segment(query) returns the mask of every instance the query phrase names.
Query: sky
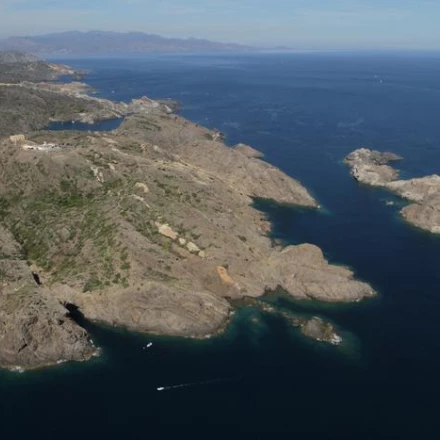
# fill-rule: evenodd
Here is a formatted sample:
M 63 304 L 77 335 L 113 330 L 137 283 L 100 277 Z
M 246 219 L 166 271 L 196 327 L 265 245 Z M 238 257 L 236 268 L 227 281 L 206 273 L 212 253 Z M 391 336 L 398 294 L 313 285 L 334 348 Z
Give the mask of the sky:
M 139 31 L 158 34 L 167 37 L 194 37 L 226 42 L 233 42 L 263 46 L 285 46 L 295 49 L 350 49 L 354 48 L 371 49 L 440 49 L 440 0 L 0 0 L 0 37 L 33 35 L 71 30 Z

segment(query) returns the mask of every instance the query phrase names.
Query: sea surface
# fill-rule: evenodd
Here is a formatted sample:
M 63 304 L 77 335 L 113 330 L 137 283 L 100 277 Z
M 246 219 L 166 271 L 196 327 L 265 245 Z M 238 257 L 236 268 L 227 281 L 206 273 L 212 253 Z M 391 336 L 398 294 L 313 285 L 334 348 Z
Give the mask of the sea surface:
M 102 439 L 234 438 L 269 439 L 439 439 L 440 390 L 440 238 L 407 225 L 397 214 L 404 203 L 389 193 L 359 185 L 351 179 L 342 158 L 360 146 L 391 151 L 405 157 L 398 165 L 404 178 L 440 173 L 440 54 L 436 53 L 312 53 L 290 54 L 275 53 L 241 55 L 155 55 L 139 57 L 64 60 L 69 64 L 90 70 L 86 80 L 102 96 L 117 100 L 127 100 L 144 95 L 154 98 L 174 98 L 182 103 L 181 115 L 225 133 L 229 145 L 244 141 L 265 154 L 265 159 L 301 181 L 315 196 L 324 209 L 319 212 L 263 204 L 258 207 L 267 211 L 274 224 L 274 236 L 288 243 L 312 242 L 321 247 L 331 262 L 350 266 L 360 279 L 370 282 L 380 293 L 378 298 L 355 305 L 329 306 L 291 302 L 281 297 L 272 299 L 278 306 L 304 314 L 318 314 L 336 323 L 346 340 L 340 348 L 308 341 L 282 320 L 250 308 L 239 310 L 225 335 L 206 341 L 153 337 L 83 323 L 104 353 L 87 364 L 69 364 L 41 371 L 22 374 L 0 372 L 0 436 L 5 439 L 97 438 Z

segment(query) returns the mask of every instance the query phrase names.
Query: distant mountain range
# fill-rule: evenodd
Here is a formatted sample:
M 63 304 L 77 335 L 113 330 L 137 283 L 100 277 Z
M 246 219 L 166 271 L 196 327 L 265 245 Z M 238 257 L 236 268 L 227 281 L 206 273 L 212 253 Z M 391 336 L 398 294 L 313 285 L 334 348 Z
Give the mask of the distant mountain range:
M 243 51 L 256 50 L 256 48 L 244 45 L 214 42 L 206 40 L 189 38 L 190 39 L 165 38 L 157 35 L 138 32 L 122 33 L 98 31 L 82 32 L 75 31 L 43 35 L 22 37 L 11 37 L 0 41 L 0 50 L 19 51 L 39 55 L 43 54 L 54 55 L 94 55 L 163 52 L 196 52 Z

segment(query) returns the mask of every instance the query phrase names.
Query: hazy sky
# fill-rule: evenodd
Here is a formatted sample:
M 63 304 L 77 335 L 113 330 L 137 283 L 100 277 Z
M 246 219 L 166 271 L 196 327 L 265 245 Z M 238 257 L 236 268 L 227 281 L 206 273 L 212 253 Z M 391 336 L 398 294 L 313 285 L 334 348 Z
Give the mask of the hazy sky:
M 68 30 L 93 30 L 142 31 L 177 37 L 196 37 L 229 42 L 274 45 L 287 45 L 299 49 L 330 48 L 440 48 L 440 0 L 0 0 L 0 36 L 29 35 Z

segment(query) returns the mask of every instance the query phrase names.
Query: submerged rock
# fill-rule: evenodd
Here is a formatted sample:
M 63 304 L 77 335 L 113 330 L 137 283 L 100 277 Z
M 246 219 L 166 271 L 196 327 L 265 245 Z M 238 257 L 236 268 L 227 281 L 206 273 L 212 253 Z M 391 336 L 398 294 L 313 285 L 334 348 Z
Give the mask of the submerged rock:
M 334 345 L 340 345 L 343 341 L 342 337 L 337 332 L 333 325 L 328 321 L 320 317 L 316 317 L 309 318 L 305 317 L 301 314 L 293 312 L 277 306 L 272 305 L 258 299 L 245 298 L 238 303 L 243 306 L 253 307 L 271 315 L 281 317 L 292 326 L 296 328 L 300 328 L 301 333 L 309 338 L 319 342 L 325 342 Z M 253 323 L 256 318 L 252 318 Z

